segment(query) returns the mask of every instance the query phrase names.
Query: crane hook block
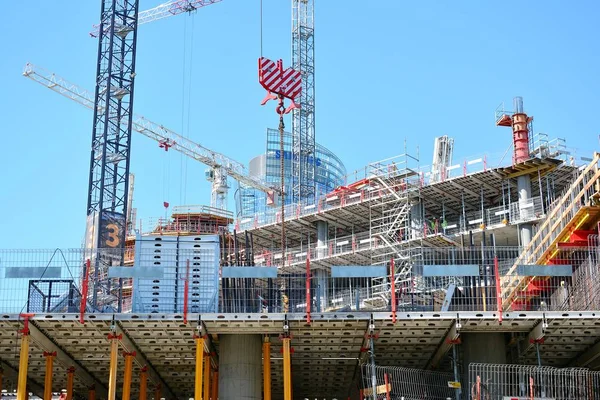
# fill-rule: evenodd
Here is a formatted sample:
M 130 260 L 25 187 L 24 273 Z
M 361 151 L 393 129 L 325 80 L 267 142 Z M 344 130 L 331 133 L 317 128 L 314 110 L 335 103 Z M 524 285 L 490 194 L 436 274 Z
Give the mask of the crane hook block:
M 262 87 L 266 89 L 268 93 L 266 97 L 262 100 L 261 105 L 263 105 L 270 100 L 276 100 L 278 96 L 282 96 L 291 100 L 292 105 L 286 109 L 286 114 L 293 108 L 299 108 L 295 101 L 296 97 L 301 93 L 302 89 L 301 72 L 297 71 L 292 68 L 283 69 L 283 63 L 281 59 L 276 62 L 264 57 L 258 59 L 259 75 L 259 82 Z

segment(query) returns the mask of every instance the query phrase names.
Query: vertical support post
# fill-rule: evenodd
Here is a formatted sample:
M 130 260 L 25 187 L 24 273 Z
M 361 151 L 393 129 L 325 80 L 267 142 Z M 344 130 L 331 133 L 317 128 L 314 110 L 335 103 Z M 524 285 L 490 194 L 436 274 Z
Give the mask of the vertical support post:
M 96 400 L 96 393 L 95 386 L 91 386 L 88 391 L 88 400 Z
M 189 277 L 190 263 L 188 258 L 186 261 L 186 272 L 184 284 L 183 315 L 183 324 L 187 324 L 188 307 L 189 291 Z
M 373 332 L 371 332 L 370 336 L 369 334 L 370 350 L 371 372 L 371 376 L 372 396 L 373 400 L 377 400 L 377 383 L 376 370 L 374 350 L 374 341 Z
M 283 346 L 283 364 L 284 396 L 284 400 L 292 400 L 291 370 L 291 345 L 290 347 L 291 338 L 287 335 L 282 338 Z
M 494 269 L 496 289 L 496 293 L 498 308 L 498 321 L 501 323 L 503 319 L 503 313 L 502 296 L 500 282 L 499 269 L 498 258 L 496 255 L 494 258 Z
M 456 347 L 459 342 L 458 340 L 452 343 L 453 357 L 453 364 L 454 378 L 455 382 L 460 382 L 458 366 L 458 352 Z M 462 395 L 461 390 L 462 392 L 462 388 L 458 388 L 455 393 L 456 395 L 456 400 L 460 400 Z
M 43 355 L 46 361 L 45 368 L 44 391 L 44 400 L 52 400 L 52 390 L 53 368 L 53 361 L 56 356 L 56 352 L 46 352 L 44 351 Z
M 263 388 L 264 400 L 271 400 L 271 367 L 270 344 L 269 337 L 265 335 L 265 339 L 263 343 Z
M 145 365 L 140 371 L 140 383 L 139 396 L 139 400 L 147 400 L 147 373 L 148 369 Z
M 210 375 L 211 363 L 209 353 L 205 353 L 203 368 L 204 366 L 203 388 L 203 400 L 209 400 L 210 396 Z
M 161 386 L 162 385 L 158 384 L 155 386 L 154 393 L 154 400 L 160 400 L 161 398 Z
M 395 266 L 394 259 L 392 256 L 390 265 L 391 287 L 391 305 L 392 317 L 392 321 L 395 325 L 397 318 L 396 312 L 397 310 L 396 292 L 395 287 Z
M 124 372 L 123 385 L 122 400 L 130 400 L 131 388 L 132 375 L 133 363 L 133 359 L 136 354 L 135 352 L 124 352 L 125 362 L 125 367 Z
M 391 400 L 390 394 L 390 390 L 388 374 L 386 373 L 384 373 L 384 380 L 385 386 L 386 400 Z
M 79 321 L 82 325 L 84 322 L 85 313 L 87 302 L 88 291 L 89 285 L 89 279 L 91 264 L 90 259 L 86 260 L 84 275 L 82 285 L 81 299 L 80 306 L 80 316 Z
M 18 380 L 17 393 L 17 400 L 26 400 L 28 394 L 27 391 L 27 378 L 28 370 L 29 348 L 29 342 L 30 340 L 28 324 L 28 318 L 30 317 L 25 317 L 24 329 L 20 332 L 22 333 L 21 342 L 19 364 Z
M 75 369 L 74 367 L 70 367 L 67 371 L 67 387 L 66 400 L 72 400 L 73 398 L 73 389 L 74 377 Z
M 3 375 L 4 371 L 2 367 L 0 367 L 0 393 L 2 393 L 3 387 Z
M 195 379 L 194 400 L 202 400 L 202 389 L 203 367 L 204 345 L 204 338 L 200 336 L 195 336 L 196 346 L 196 352 L 195 356 L 196 360 L 195 373 Z
M 211 397 L 210 395 L 211 400 L 217 400 L 218 398 L 218 377 L 219 373 L 217 368 L 213 372 L 211 384 Z
M 108 400 L 116 400 L 116 383 L 117 377 L 118 355 L 118 347 L 119 341 L 122 337 L 122 335 L 116 335 L 112 333 L 107 336 L 110 342 L 111 351 L 110 354 L 109 381 L 108 394 Z
M 310 247 L 307 252 L 306 267 L 306 314 L 307 324 L 311 324 L 311 304 L 312 298 L 310 288 L 311 273 L 310 270 Z

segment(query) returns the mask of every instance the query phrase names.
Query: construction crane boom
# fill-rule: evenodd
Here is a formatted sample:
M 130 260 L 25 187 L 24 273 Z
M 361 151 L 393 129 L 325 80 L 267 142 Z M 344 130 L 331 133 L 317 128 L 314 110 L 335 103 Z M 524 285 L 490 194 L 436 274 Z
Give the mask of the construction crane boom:
M 272 187 L 258 178 L 246 174 L 244 165 L 222 154 L 207 148 L 182 136 L 160 124 L 151 121 L 142 116 L 135 114 L 133 118 L 132 129 L 156 141 L 164 148 L 173 149 L 214 169 L 221 169 L 229 176 L 243 184 L 265 192 L 279 192 L 278 188 Z M 94 105 L 92 94 L 88 91 L 54 74 L 32 64 L 28 62 L 22 75 L 50 89 L 59 94 L 72 100 L 89 109 L 93 109 Z M 128 121 L 122 120 L 122 125 Z
M 138 13 L 138 26 L 142 24 L 148 23 L 180 14 L 186 12 L 190 13 L 195 11 L 199 8 L 223 1 L 221 0 L 175 0 L 166 2 L 155 7 Z M 93 37 L 98 37 L 99 33 L 99 25 L 94 25 L 92 30 L 89 35 Z

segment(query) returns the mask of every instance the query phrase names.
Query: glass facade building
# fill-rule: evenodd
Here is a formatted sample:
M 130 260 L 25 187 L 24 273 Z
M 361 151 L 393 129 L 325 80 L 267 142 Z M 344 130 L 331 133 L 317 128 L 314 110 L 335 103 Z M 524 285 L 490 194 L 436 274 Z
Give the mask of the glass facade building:
M 317 143 L 315 157 L 309 157 L 308 163 L 316 165 L 315 178 L 315 191 L 316 197 L 326 194 L 341 185 L 345 184 L 346 168 L 340 159 L 328 149 Z M 279 131 L 275 129 L 267 129 L 266 153 L 252 159 L 249 164 L 249 174 L 263 179 L 268 183 L 280 188 L 280 162 L 281 156 Z M 238 218 L 246 218 L 266 211 L 266 194 L 261 191 L 250 188 L 241 187 L 236 192 L 235 198 L 236 202 L 236 213 Z M 292 176 L 292 135 L 288 132 L 284 132 L 284 181 L 286 194 L 291 194 L 293 185 Z M 301 200 L 303 203 L 310 204 L 314 203 L 314 198 Z M 291 195 L 285 195 L 285 204 L 291 204 Z

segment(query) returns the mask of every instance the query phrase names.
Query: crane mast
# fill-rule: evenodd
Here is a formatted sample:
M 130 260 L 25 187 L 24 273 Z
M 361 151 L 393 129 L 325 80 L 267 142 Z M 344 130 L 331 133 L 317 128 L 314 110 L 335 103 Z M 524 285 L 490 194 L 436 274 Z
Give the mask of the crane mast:
M 93 124 L 87 209 L 88 223 L 88 233 L 93 231 L 92 240 L 87 246 L 98 249 L 107 247 L 117 249 L 124 249 L 126 232 L 125 224 L 128 190 L 134 83 L 135 75 L 135 60 L 137 33 L 138 0 L 103 0 L 101 4 L 101 18 L 99 36 Z M 115 261 L 120 264 L 121 258 Z M 127 121 L 124 125 L 121 121 Z
M 311 202 L 315 199 L 315 122 L 314 111 L 315 107 L 314 64 L 314 0 L 292 0 L 292 68 L 297 71 L 301 71 L 302 89 L 299 100 L 300 108 L 293 110 L 292 119 L 292 202 L 298 202 L 304 198 Z

